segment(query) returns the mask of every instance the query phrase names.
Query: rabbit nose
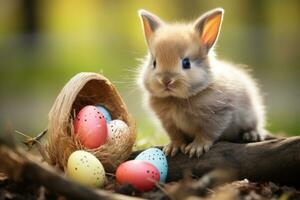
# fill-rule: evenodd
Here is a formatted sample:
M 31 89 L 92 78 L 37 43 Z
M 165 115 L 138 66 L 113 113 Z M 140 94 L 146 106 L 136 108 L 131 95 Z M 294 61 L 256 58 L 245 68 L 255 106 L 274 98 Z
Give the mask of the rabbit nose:
M 167 77 L 163 77 L 160 81 L 161 83 L 162 84 L 166 86 L 166 87 L 169 86 L 174 82 L 171 78 Z
M 170 85 L 171 81 L 172 80 L 166 79 L 168 80 L 164 80 L 163 82 L 166 86 Z

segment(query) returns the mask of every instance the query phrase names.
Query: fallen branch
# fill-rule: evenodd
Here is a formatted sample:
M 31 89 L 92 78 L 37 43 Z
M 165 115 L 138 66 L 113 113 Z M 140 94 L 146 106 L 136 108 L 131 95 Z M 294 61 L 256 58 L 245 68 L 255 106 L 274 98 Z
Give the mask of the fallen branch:
M 243 144 L 224 142 L 217 143 L 205 154 L 198 159 L 196 158 L 191 159 L 187 156 L 181 153 L 172 158 L 168 158 L 169 169 L 167 181 L 176 181 L 182 178 L 185 171 L 191 171 L 194 176 L 201 177 L 205 174 L 217 169 L 229 170 L 231 174 L 233 172 L 236 179 L 242 179 L 246 178 L 252 181 L 271 181 L 284 184 L 293 185 L 299 185 L 300 175 L 300 137 L 292 137 L 288 138 L 274 139 L 266 141 L 254 143 Z M 132 154 L 131 158 L 133 158 L 141 151 L 137 151 Z

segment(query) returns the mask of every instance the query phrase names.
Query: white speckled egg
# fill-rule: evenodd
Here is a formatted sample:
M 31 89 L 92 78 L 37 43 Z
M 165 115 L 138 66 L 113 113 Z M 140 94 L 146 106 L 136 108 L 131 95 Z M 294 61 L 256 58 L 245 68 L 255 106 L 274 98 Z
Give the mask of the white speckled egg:
M 124 121 L 120 120 L 116 119 L 118 120 L 113 120 L 107 125 L 108 127 L 108 138 L 107 140 L 112 143 L 118 143 L 123 141 L 127 141 L 127 138 L 128 140 L 130 134 L 130 130 L 128 126 Z
M 95 187 L 101 187 L 104 185 L 105 181 L 105 172 L 103 167 L 100 161 L 92 154 L 88 152 L 82 150 L 78 150 L 78 151 L 73 152 L 69 157 L 67 165 L 67 176 L 74 181 L 79 183 L 83 185 Z

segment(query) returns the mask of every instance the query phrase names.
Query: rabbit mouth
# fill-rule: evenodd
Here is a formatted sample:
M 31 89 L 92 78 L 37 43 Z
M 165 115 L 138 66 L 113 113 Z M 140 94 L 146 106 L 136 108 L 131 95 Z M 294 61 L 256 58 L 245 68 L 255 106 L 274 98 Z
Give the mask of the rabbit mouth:
M 173 96 L 174 94 L 174 90 L 169 87 L 165 87 L 161 89 L 159 93 L 160 95 L 165 96 Z
M 170 87 L 165 87 L 164 89 L 163 87 L 162 94 L 164 94 L 166 96 L 175 96 L 173 97 L 178 96 L 176 94 L 176 90 L 174 88 Z
M 174 93 L 175 91 L 173 90 L 175 89 L 170 86 L 167 86 L 163 88 L 163 92 L 170 93 Z
M 170 87 L 166 87 L 165 86 L 164 91 L 169 92 L 173 91 Z

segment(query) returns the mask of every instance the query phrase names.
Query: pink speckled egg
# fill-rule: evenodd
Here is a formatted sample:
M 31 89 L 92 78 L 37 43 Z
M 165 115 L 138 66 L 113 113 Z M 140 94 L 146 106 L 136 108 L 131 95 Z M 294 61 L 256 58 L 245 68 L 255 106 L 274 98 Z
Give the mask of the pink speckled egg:
M 95 106 L 89 105 L 82 108 L 74 120 L 74 134 L 77 135 L 79 140 L 81 144 L 90 149 L 98 147 L 106 142 L 107 136 L 108 134 L 106 121 L 103 115 Z
M 118 183 L 122 185 L 123 184 L 130 184 L 137 190 L 141 192 L 151 191 L 154 187 L 156 182 L 160 181 L 160 175 L 158 169 L 151 164 L 147 162 L 139 160 L 131 160 L 121 164 L 117 169 L 116 174 L 116 178 Z

